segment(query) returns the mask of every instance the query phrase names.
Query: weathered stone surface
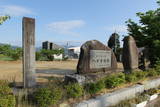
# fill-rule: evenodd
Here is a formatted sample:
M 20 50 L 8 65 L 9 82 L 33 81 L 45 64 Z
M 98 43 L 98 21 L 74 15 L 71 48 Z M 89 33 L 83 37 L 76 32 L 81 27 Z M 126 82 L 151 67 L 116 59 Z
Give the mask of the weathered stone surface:
M 88 41 L 81 46 L 81 50 L 79 59 L 77 67 L 77 72 L 79 73 L 83 73 L 100 72 L 105 72 L 111 70 L 115 70 L 117 67 L 117 61 L 115 56 L 112 50 L 111 49 L 100 42 L 96 40 L 90 40 L 92 41 Z
M 24 17 L 23 20 L 23 26 L 22 31 L 23 29 L 22 33 L 23 31 L 23 78 L 24 88 L 30 88 L 35 86 L 36 85 L 35 70 L 35 19 L 29 18 Z
M 80 75 L 76 74 L 71 74 L 73 75 L 66 75 L 65 78 L 65 83 L 73 82 L 77 83 L 82 84 L 85 82 L 85 76 Z
M 133 70 L 138 68 L 138 51 L 135 40 L 134 39 L 132 36 L 128 36 L 124 38 L 123 51 L 123 65 L 125 70 Z

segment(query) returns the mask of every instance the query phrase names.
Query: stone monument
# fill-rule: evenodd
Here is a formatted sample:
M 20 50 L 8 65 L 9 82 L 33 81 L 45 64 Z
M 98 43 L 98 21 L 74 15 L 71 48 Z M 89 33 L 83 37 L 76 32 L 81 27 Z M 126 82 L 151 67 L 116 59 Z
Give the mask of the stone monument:
M 138 49 L 136 45 L 136 43 L 133 37 L 131 36 L 126 36 L 123 41 L 124 41 L 123 48 L 123 57 L 122 55 L 123 62 L 124 70 L 133 70 L 138 68 Z
M 35 86 L 36 84 L 35 69 L 35 19 L 24 17 L 23 20 L 22 28 L 23 46 L 23 82 L 24 88 L 30 88 Z
M 115 56 L 112 50 L 111 49 L 100 42 L 96 40 L 90 40 L 92 41 L 88 41 L 81 46 L 81 50 L 79 59 L 77 67 L 77 70 L 78 74 L 92 73 L 95 72 L 103 72 L 116 70 L 117 66 L 117 61 Z

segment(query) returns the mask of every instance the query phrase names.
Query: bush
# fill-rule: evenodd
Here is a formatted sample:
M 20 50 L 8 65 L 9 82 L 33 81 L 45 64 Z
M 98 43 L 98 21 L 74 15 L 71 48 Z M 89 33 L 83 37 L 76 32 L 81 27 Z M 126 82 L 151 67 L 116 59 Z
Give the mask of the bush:
M 146 76 L 146 72 L 140 71 L 136 71 L 132 74 L 136 76 L 137 80 L 141 80 L 145 78 Z
M 2 95 L 4 96 L 0 95 L 0 107 L 15 107 L 16 103 L 16 101 L 15 96 L 11 94 L 12 95 Z
M 135 71 L 128 74 L 125 74 L 125 80 L 128 82 L 136 82 L 136 81 L 144 79 L 146 76 L 146 72 L 140 71 Z
M 45 88 L 42 88 L 38 89 L 38 90 L 34 92 L 33 97 L 33 98 L 38 106 L 41 107 L 47 107 L 51 105 L 55 104 L 61 99 L 62 95 L 60 90 L 55 88 L 56 89 Z
M 4 81 L 0 81 L 0 107 L 15 107 L 16 101 L 15 96 L 13 94 L 12 90 L 9 86 L 8 82 Z
M 157 71 L 156 73 L 155 69 L 151 69 L 147 71 L 147 77 L 153 77 L 157 75 Z
M 105 85 L 103 80 L 101 80 L 95 83 L 89 83 L 85 85 L 85 88 L 86 92 L 90 93 L 91 94 L 95 94 L 100 91 L 104 88 L 105 88 Z
M 130 74 L 126 74 L 125 77 L 126 82 L 133 82 L 137 81 L 137 79 L 136 75 L 135 75 L 131 73 Z
M 106 77 L 105 82 L 106 89 L 107 88 L 114 88 L 124 83 L 125 83 L 125 75 L 122 73 L 117 73 L 119 74 L 115 74 L 108 76 L 110 77 Z
M 82 96 L 83 94 L 83 87 L 77 83 L 70 83 L 70 84 L 65 86 L 67 92 L 67 96 L 72 98 L 76 98 Z

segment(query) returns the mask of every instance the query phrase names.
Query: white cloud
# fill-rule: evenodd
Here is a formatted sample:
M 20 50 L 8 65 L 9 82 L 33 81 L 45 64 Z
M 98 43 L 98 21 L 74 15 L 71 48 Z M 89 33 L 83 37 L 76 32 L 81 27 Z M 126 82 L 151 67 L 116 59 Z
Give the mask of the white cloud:
M 50 30 L 60 34 L 67 34 L 72 35 L 76 35 L 78 34 L 73 31 L 75 28 L 79 28 L 85 25 L 85 22 L 82 20 L 71 20 L 69 21 L 63 21 L 53 22 L 47 25 Z
M 5 6 L 0 6 L 0 13 L 2 14 L 6 14 L 12 16 L 23 16 L 24 15 L 33 14 L 33 12 L 29 9 L 21 6 L 13 5 L 3 5 Z
M 117 26 L 105 27 L 104 28 L 105 30 L 113 32 L 123 33 L 127 33 L 127 26 L 123 25 L 115 25 Z

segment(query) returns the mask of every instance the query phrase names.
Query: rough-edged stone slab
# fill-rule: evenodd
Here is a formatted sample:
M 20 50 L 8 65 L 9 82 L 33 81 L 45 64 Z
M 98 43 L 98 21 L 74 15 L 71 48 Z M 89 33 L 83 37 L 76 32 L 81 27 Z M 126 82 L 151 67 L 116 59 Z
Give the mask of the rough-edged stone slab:
M 138 49 L 136 45 L 136 43 L 133 37 L 131 36 L 126 36 L 123 41 L 124 41 L 123 48 L 123 58 L 122 56 L 123 60 L 123 65 L 125 70 L 133 70 L 138 68 L 138 61 L 139 63 L 138 58 Z
M 79 59 L 77 67 L 77 71 L 79 74 L 83 73 L 100 72 L 105 72 L 111 70 L 115 70 L 117 67 L 117 61 L 115 56 L 112 50 L 111 49 L 100 42 L 96 40 L 90 40 L 92 41 L 88 41 L 81 46 L 81 50 Z

